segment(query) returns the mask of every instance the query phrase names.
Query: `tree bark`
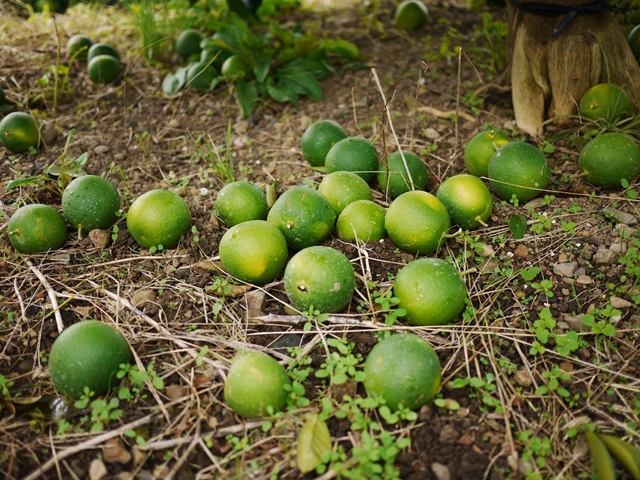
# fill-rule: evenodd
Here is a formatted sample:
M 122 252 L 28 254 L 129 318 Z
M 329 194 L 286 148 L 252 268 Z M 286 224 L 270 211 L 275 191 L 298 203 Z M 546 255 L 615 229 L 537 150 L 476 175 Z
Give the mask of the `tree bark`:
M 628 45 L 625 35 L 611 12 L 604 11 L 593 14 L 578 14 L 557 38 L 552 38 L 552 33 L 565 16 L 549 16 L 524 12 L 521 8 L 515 7 L 512 26 L 513 42 L 511 65 L 512 94 L 515 119 L 519 129 L 533 136 L 542 134 L 546 116 L 561 121 L 577 113 L 577 106 L 583 94 L 593 85 L 608 82 L 618 85 L 627 92 L 632 102 L 637 105 L 640 98 L 640 68 Z M 541 2 L 557 5 L 572 6 L 588 3 L 592 0 L 542 0 Z

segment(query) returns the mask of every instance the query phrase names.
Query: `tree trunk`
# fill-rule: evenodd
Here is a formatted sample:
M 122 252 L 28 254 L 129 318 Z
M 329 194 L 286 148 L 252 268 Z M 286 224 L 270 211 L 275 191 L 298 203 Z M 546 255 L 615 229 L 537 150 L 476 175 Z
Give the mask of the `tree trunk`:
M 524 12 L 521 8 L 513 7 L 515 11 L 512 27 L 513 39 L 511 70 L 512 92 L 515 119 L 519 129 L 535 137 L 542 133 L 546 114 L 553 119 L 561 120 L 577 113 L 577 106 L 583 94 L 593 85 L 608 82 L 618 85 L 628 93 L 632 103 L 637 105 L 640 99 L 640 68 L 629 47 L 623 31 L 611 12 L 604 11 L 593 14 L 579 13 L 556 39 L 551 34 L 566 16 L 549 16 Z M 573 6 L 587 3 L 592 0 L 543 0 L 543 2 L 555 5 Z

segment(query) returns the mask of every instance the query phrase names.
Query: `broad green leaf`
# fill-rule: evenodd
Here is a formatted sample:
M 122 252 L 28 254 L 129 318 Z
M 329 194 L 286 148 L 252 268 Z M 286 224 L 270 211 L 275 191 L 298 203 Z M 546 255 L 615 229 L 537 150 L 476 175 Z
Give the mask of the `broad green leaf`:
M 264 83 L 266 79 L 269 74 L 271 65 L 272 58 L 272 54 L 268 54 L 258 59 L 256 64 L 253 70 L 255 76 L 258 83 Z
M 37 183 L 42 180 L 41 179 L 40 177 L 27 177 L 29 178 L 24 178 L 12 181 L 7 185 L 6 190 L 7 192 L 15 188 L 19 187 L 33 184 Z
M 285 102 L 290 102 L 297 106 L 298 94 L 290 89 L 288 87 L 285 83 L 281 82 L 276 83 L 272 78 L 267 78 L 266 87 L 267 92 L 271 98 L 278 102 L 284 103 Z
M 170 95 L 178 92 L 180 88 L 179 81 L 174 73 L 169 72 L 163 80 L 162 85 L 162 91 L 166 94 Z
M 531 268 L 523 269 L 519 272 L 521 276 L 524 280 L 529 281 L 533 280 L 541 271 L 542 270 L 538 267 L 529 267 Z
M 310 414 L 301 429 L 298 436 L 297 455 L 297 462 L 299 470 L 303 473 L 309 472 L 315 469 L 321 462 L 322 453 L 331 450 L 332 444 L 331 435 L 325 422 L 319 419 L 317 414 Z
M 248 117 L 252 113 L 256 106 L 256 102 L 258 95 L 256 85 L 254 81 L 248 82 L 244 80 L 237 80 L 235 92 L 238 104 L 244 117 Z
M 527 218 L 523 215 L 513 215 L 508 221 L 509 229 L 514 239 L 519 239 L 523 238 L 527 228 Z

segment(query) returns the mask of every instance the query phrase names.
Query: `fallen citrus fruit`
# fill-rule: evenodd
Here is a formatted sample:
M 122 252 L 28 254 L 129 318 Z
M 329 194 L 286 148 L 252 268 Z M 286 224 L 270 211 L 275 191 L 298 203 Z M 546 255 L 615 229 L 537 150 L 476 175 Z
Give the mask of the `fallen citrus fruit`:
M 490 131 L 481 132 L 474 136 L 465 147 L 464 154 L 464 160 L 466 168 L 469 173 L 478 177 L 486 177 L 488 174 L 488 166 L 490 158 L 497 149 L 510 141 L 506 135 L 491 129 Z
M 131 360 L 131 352 L 129 344 L 122 334 L 109 325 L 97 320 L 88 320 L 76 323 L 66 328 L 54 342 L 51 348 L 49 359 L 49 373 L 56 389 L 73 399 L 79 399 L 84 393 L 85 386 L 98 397 L 104 395 L 119 382 L 116 376 L 122 364 L 128 364 Z
M 215 66 L 206 62 L 199 61 L 192 64 L 188 69 L 186 75 L 187 87 L 197 90 L 210 90 L 213 82 L 219 77 L 219 73 Z
M 357 174 L 363 178 L 367 183 L 371 183 L 375 179 L 379 161 L 376 148 L 370 141 L 362 137 L 347 137 L 337 142 L 326 154 L 325 162 L 326 172 L 329 173 L 336 171 L 349 171 Z
M 446 179 L 438 189 L 436 196 L 446 208 L 449 213 L 452 223 L 459 226 L 465 230 L 473 230 L 481 225 L 486 226 L 486 221 L 490 216 L 493 210 L 493 201 L 488 188 L 478 177 L 470 174 L 459 174 Z
M 256 352 L 240 350 L 234 358 L 226 379 L 224 389 L 224 398 L 231 409 L 237 414 L 246 418 L 256 418 L 281 411 L 286 403 L 287 393 L 284 387 L 290 384 L 290 380 L 285 368 L 269 355 Z
M 387 156 L 385 162 L 381 162 L 378 168 L 377 180 L 379 189 L 394 199 L 403 193 L 413 190 L 424 190 L 429 180 L 430 176 L 424 163 L 421 158 L 410 152 L 394 152 Z
M 371 242 L 380 240 L 386 237 L 385 222 L 385 209 L 375 202 L 368 200 L 358 200 L 348 205 L 340 214 L 336 224 L 336 228 L 339 235 L 343 240 L 350 241 L 358 240 L 364 242 Z
M 87 58 L 89 48 L 93 45 L 93 41 L 87 35 L 81 34 L 75 34 L 68 39 L 67 46 L 67 50 L 69 57 L 74 58 L 83 59 L 83 60 Z
M 394 411 L 402 407 L 415 410 L 432 401 L 438 392 L 441 384 L 441 368 L 438 356 L 430 345 L 419 337 L 411 333 L 401 333 L 388 336 L 375 345 L 368 355 L 364 365 L 365 380 L 364 385 L 368 395 L 376 398 L 383 399 L 385 404 Z
M 295 308 L 302 312 L 316 310 L 322 313 L 335 313 L 343 311 L 349 303 L 355 289 L 355 276 L 353 268 L 348 258 L 342 253 L 335 249 L 325 246 L 313 246 L 303 249 L 294 255 L 285 268 L 284 279 L 285 292 Z
M 246 78 L 252 75 L 252 68 L 243 58 L 237 55 L 232 55 L 223 62 L 221 69 L 221 74 L 229 81 L 233 82 L 241 78 Z
M 256 185 L 245 180 L 230 183 L 224 186 L 218 193 L 214 206 L 215 214 L 229 227 L 250 220 L 265 220 L 269 209 L 266 196 L 262 189 Z
M 578 169 L 584 176 L 585 181 L 594 186 L 613 189 L 622 187 L 621 183 L 624 178 L 631 184 L 640 172 L 640 149 L 632 138 L 622 133 L 605 133 L 594 138 L 586 144 L 580 154 L 578 162 Z
M 602 83 L 592 87 L 585 92 L 580 100 L 579 107 L 579 112 L 582 117 L 592 120 L 601 118 L 609 122 L 613 122 L 628 115 L 631 110 L 631 102 L 627 94 L 623 89 L 616 85 L 607 83 Z
M 408 252 L 427 255 L 436 251 L 443 242 L 444 236 L 450 227 L 450 219 L 447 209 L 434 195 L 423 191 L 410 191 L 399 196 L 390 204 L 385 216 L 385 228 L 389 236 L 396 246 Z
M 630 32 L 627 38 L 628 44 L 636 59 L 640 61 L 640 24 L 634 27 Z
M 295 186 L 284 192 L 275 202 L 268 213 L 267 220 L 281 230 L 289 247 L 294 250 L 299 250 L 320 243 L 326 239 L 334 228 L 335 220 L 335 214 L 331 205 L 328 200 L 314 189 L 304 186 Z
M 0 143 L 11 152 L 16 153 L 22 153 L 27 151 L 31 148 L 37 148 L 40 141 L 40 133 L 35 119 L 32 115 L 22 112 L 12 112 L 5 116 L 0 122 Z
M 521 202 L 525 202 L 538 196 L 548 186 L 550 179 L 550 167 L 544 154 L 536 147 L 523 141 L 512 141 L 499 148 L 491 157 L 488 167 L 488 175 L 492 187 L 498 197 L 509 202 L 514 196 Z
M 110 227 L 116 222 L 120 208 L 120 196 L 116 187 L 108 180 L 102 177 L 94 175 L 85 175 L 76 178 L 70 182 L 63 192 L 62 199 L 62 208 L 64 216 L 72 227 L 82 232 L 88 232 L 94 229 L 106 229 Z
M 263 220 L 250 220 L 236 225 L 227 230 L 220 241 L 219 250 L 220 259 L 225 270 L 228 274 L 243 281 L 259 285 L 263 285 L 276 279 L 284 269 L 288 258 L 288 252 L 286 240 L 278 228 L 270 223 Z
M 351 172 L 341 171 L 337 171 L 324 176 L 318 187 L 318 192 L 324 196 L 330 203 L 336 215 L 339 215 L 346 206 L 357 200 L 372 200 L 372 193 L 369 184 L 361 177 Z
M 329 150 L 339 141 L 348 137 L 347 132 L 336 122 L 329 120 L 320 120 L 311 124 L 305 131 L 302 137 L 301 144 L 302 153 L 305 159 L 313 166 L 324 166 L 326 157 Z
M 92 82 L 99 84 L 108 84 L 113 82 L 120 76 L 121 70 L 120 64 L 117 58 L 110 55 L 98 55 L 90 58 L 87 68 L 87 75 Z
M 170 191 L 162 189 L 155 189 L 147 192 L 135 199 L 127 213 L 127 228 L 132 237 L 144 248 L 148 249 L 152 247 L 170 249 L 177 246 L 182 236 L 188 232 L 191 221 L 191 216 L 189 208 L 184 200 L 176 194 Z
M 437 258 L 422 258 L 410 262 L 399 270 L 394 282 L 393 293 L 399 300 L 398 306 L 406 310 L 406 321 L 411 325 L 417 326 L 450 324 L 458 318 L 465 307 L 468 296 L 466 286 L 455 267 L 444 260 Z
M 177 38 L 175 44 L 175 50 L 183 61 L 187 61 L 192 55 L 200 55 L 201 51 L 201 43 L 204 38 L 200 32 L 194 29 L 186 29 L 181 32 Z
M 115 47 L 107 43 L 101 42 L 93 43 L 89 48 L 87 52 L 87 60 L 89 61 L 95 57 L 101 55 L 108 55 L 113 57 L 119 61 L 120 57 L 119 53 Z
M 68 232 L 65 220 L 61 213 L 50 205 L 36 204 L 21 206 L 12 216 L 7 225 L 7 232 L 10 242 L 18 252 L 29 254 L 39 253 L 58 249 L 63 246 L 67 238 Z
M 417 30 L 426 24 L 428 17 L 428 10 L 424 3 L 420 0 L 405 0 L 397 6 L 394 16 L 394 22 L 396 27 L 404 30 L 411 31 Z

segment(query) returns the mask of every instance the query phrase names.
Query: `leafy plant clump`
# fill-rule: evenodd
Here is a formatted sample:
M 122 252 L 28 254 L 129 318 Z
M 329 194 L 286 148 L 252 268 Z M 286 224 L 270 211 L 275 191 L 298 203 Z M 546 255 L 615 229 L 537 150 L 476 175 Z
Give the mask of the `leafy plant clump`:
M 296 105 L 301 97 L 307 97 L 314 101 L 322 100 L 322 91 L 319 81 L 330 76 L 334 69 L 331 64 L 334 59 L 344 62 L 357 59 L 359 55 L 358 48 L 350 42 L 342 39 L 320 39 L 315 34 L 302 31 L 302 25 L 297 25 L 294 29 L 286 28 L 273 21 L 269 22 L 265 31 L 260 24 L 251 25 L 243 19 L 232 17 L 228 22 L 212 21 L 206 26 L 217 33 L 205 41 L 205 48 L 218 50 L 207 63 L 214 66 L 230 56 L 236 56 L 249 66 L 249 73 L 243 76 L 225 77 L 225 80 L 233 90 L 239 107 L 243 116 L 247 117 L 256 109 L 260 102 L 269 98 L 282 103 L 290 102 Z M 165 75 L 162 88 L 165 94 L 173 95 L 190 84 L 188 76 L 189 69 L 197 62 L 193 62 Z M 222 77 L 218 75 L 210 80 L 207 87 L 198 90 L 213 91 L 220 84 Z

